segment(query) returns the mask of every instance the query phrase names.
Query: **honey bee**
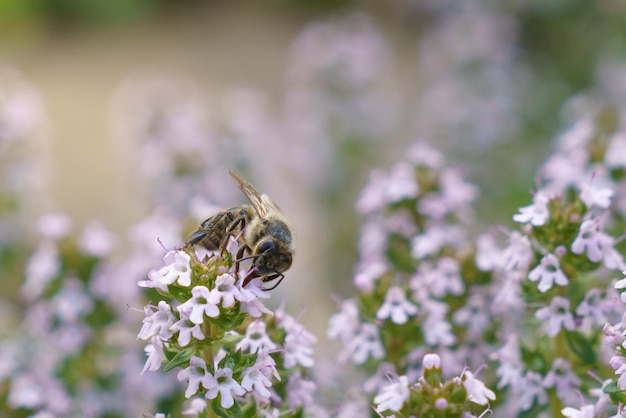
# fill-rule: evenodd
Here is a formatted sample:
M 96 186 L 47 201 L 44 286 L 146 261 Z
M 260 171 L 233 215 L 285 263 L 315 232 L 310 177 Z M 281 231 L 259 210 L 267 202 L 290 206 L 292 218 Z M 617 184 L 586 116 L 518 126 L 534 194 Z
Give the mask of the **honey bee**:
M 249 201 L 250 205 L 246 204 L 219 211 L 201 223 L 198 229 L 188 237 L 184 246 L 201 245 L 211 251 L 224 250 L 230 236 L 239 237 L 240 247 L 237 256 L 236 263 L 248 259 L 252 259 L 252 265 L 257 268 L 244 279 L 243 286 L 247 285 L 250 280 L 259 276 L 264 283 L 278 280 L 274 286 L 265 290 L 271 290 L 278 286 L 284 277 L 283 273 L 290 268 L 293 259 L 294 249 L 291 230 L 287 219 L 278 206 L 267 194 L 261 194 L 247 181 L 233 171 L 229 170 L 230 175 Z

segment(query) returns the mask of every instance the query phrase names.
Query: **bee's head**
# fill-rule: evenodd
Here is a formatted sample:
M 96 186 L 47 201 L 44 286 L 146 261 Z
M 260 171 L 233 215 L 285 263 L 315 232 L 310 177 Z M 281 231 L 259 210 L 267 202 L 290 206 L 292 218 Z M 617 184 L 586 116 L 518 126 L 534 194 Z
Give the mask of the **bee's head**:
M 254 249 L 254 264 L 258 269 L 259 275 L 266 275 L 274 273 L 280 273 L 289 269 L 292 263 L 293 258 L 291 249 L 286 243 L 271 237 L 267 237 L 259 242 Z

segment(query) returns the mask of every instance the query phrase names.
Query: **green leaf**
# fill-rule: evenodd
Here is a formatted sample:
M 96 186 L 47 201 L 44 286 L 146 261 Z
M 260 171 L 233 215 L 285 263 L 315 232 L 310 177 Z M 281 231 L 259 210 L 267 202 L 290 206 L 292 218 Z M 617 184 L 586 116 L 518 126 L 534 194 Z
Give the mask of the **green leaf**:
M 573 352 L 582 360 L 587 364 L 593 364 L 597 361 L 597 357 L 593 342 L 587 339 L 582 335 L 576 332 L 566 332 L 566 338 L 568 345 Z
M 184 288 L 173 284 L 168 286 L 168 291 L 172 297 L 173 297 L 178 301 L 182 303 L 192 298 L 191 291 L 189 288 Z
M 220 361 L 219 366 L 223 368 L 228 368 L 232 370 L 235 370 L 236 366 L 240 363 L 241 359 L 241 352 L 238 350 L 228 355 L 223 359 Z
M 607 385 L 603 388 L 603 392 L 608 394 L 613 402 L 618 403 L 626 403 L 626 391 L 619 388 L 616 381 L 613 381 Z
M 257 413 L 257 404 L 254 400 L 254 399 L 250 402 L 244 407 L 242 417 L 245 418 L 255 418 Z
M 186 365 L 188 364 L 193 353 L 196 350 L 192 348 L 188 348 L 181 351 L 174 356 L 164 367 L 164 371 L 167 372 L 171 370 L 176 367 Z
M 220 402 L 217 397 L 211 402 L 211 407 L 214 412 L 220 417 L 225 418 L 243 418 L 242 412 L 239 403 L 235 401 L 234 405 L 230 409 L 226 409 L 222 407 Z
M 228 333 L 222 337 L 221 342 L 224 345 L 234 345 L 244 338 L 244 336 L 240 334 Z

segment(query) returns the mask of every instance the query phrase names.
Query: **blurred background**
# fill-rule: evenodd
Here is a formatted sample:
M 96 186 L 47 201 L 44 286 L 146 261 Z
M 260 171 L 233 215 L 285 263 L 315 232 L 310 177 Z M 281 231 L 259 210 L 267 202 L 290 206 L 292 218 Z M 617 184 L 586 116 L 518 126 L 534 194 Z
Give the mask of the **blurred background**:
M 568 121 L 569 112 L 596 95 L 620 101 L 626 84 L 626 5 L 618 0 L 488 1 L 405 0 L 373 1 L 341 0 L 258 1 L 142 0 L 64 0 L 42 1 L 0 0 L 0 151 L 2 155 L 2 252 L 0 293 L 6 302 L 3 312 L 17 323 L 27 305 L 20 293 L 28 258 L 47 229 L 38 221 L 44 213 L 64 213 L 75 234 L 96 222 L 107 230 L 116 279 L 129 292 L 115 295 L 123 306 L 138 298 L 135 284 L 151 268 L 161 267 L 158 237 L 166 248 L 176 247 L 214 210 L 243 203 L 243 197 L 226 173 L 232 167 L 278 202 L 292 221 L 298 245 L 295 263 L 269 305 L 285 304 L 290 313 L 302 312 L 302 320 L 320 337 L 320 355 L 331 354 L 324 337 L 328 316 L 337 308 L 331 294 L 350 295 L 353 264 L 356 260 L 359 218 L 353 206 L 373 167 L 386 167 L 402 157 L 408 144 L 422 140 L 441 150 L 479 189 L 477 232 L 486 225 L 508 224 L 518 207 L 529 203 L 538 164 L 550 154 L 550 140 Z M 132 257 L 143 258 L 143 265 L 127 266 Z M 153 249 L 138 253 L 141 244 Z

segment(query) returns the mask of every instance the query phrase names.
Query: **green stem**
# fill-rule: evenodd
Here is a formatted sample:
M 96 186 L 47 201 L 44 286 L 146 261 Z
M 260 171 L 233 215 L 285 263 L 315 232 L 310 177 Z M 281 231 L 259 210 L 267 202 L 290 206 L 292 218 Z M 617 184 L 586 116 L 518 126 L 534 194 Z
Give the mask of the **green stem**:
M 560 399 L 558 397 L 554 388 L 553 388 L 549 390 L 549 399 L 551 414 L 551 416 L 556 417 L 562 416 L 561 409 L 562 411 L 563 406 Z
M 213 326 L 210 322 L 206 321 L 203 325 L 203 332 L 205 336 L 206 343 L 204 344 L 203 355 L 204 359 L 206 363 L 210 368 L 214 368 L 214 351 L 213 342 L 211 339 L 214 330 Z
M 213 342 L 211 338 L 213 334 L 213 325 L 209 321 L 205 321 L 202 326 L 202 330 L 205 336 L 205 342 L 203 350 L 203 357 L 207 365 L 207 369 L 215 372 L 214 367 L 214 351 Z M 210 402 L 208 402 L 206 409 L 207 418 L 217 417 L 211 407 Z

